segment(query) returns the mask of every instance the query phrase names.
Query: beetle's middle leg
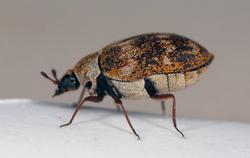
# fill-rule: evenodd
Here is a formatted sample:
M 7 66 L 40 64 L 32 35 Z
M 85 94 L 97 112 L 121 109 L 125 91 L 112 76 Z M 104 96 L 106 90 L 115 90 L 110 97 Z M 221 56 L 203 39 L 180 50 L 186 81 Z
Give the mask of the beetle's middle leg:
M 85 93 L 85 88 L 81 93 L 79 97 L 78 101 L 72 104 L 72 105 L 75 109 L 79 103 L 80 105 L 80 101 L 81 102 L 83 98 Z M 122 111 L 122 110 L 119 105 L 115 104 L 116 108 L 118 111 Z
M 182 136 L 183 138 L 184 136 L 184 134 L 177 128 L 176 117 L 176 100 L 174 95 L 172 94 L 167 94 L 163 95 L 159 95 L 153 96 L 150 98 L 160 100 L 163 102 L 169 98 L 172 98 L 173 102 L 172 111 L 172 116 L 173 124 L 175 128 Z
M 120 99 L 116 99 L 114 100 L 116 105 L 120 107 L 121 107 L 123 113 L 130 127 L 133 132 L 137 137 L 140 141 L 140 137 L 136 132 L 131 122 L 130 121 L 129 116 L 128 118 L 128 113 L 124 107 L 121 100 Z

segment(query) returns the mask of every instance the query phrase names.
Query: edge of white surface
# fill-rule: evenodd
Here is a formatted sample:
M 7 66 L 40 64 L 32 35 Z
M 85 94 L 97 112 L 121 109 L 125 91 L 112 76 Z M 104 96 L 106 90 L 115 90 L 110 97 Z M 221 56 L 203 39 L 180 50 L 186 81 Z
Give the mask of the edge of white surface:
M 0 102 L 0 157 L 49 157 L 53 158 L 58 157 L 72 157 L 76 158 L 81 157 L 144 157 L 169 157 L 173 158 L 178 157 L 201 157 L 205 158 L 216 157 L 246 157 L 250 152 L 250 138 L 247 137 L 250 132 L 250 124 L 232 122 L 196 119 L 178 118 L 178 126 L 184 133 L 186 138 L 182 139 L 172 126 L 172 120 L 168 117 L 157 114 L 134 112 L 129 112 L 130 118 L 135 128 L 143 140 L 138 141 L 129 128 L 122 114 L 115 109 L 110 109 L 91 107 L 87 107 L 79 112 L 75 121 L 71 126 L 64 128 L 58 128 L 59 125 L 67 122 L 74 109 L 70 105 L 61 103 L 56 103 L 26 99 L 2 99 Z
M 34 100 L 23 98 L 17 99 L 19 98 L 14 98 L 16 99 L 0 99 L 0 104 L 10 104 L 23 103 L 21 104 L 26 103 L 30 103 L 34 101 Z

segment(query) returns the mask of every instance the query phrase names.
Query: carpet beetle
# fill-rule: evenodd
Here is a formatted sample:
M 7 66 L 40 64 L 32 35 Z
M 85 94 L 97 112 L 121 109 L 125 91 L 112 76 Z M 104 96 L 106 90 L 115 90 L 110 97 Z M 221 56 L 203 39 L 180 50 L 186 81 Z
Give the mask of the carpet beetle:
M 54 97 L 65 92 L 78 89 L 82 85 L 83 89 L 75 110 L 70 120 L 67 124 L 61 125 L 60 127 L 66 126 L 71 124 L 81 106 L 87 101 L 92 102 L 101 102 L 107 94 L 113 98 L 116 105 L 123 113 L 133 133 L 140 139 L 139 135 L 137 134 L 130 121 L 127 112 L 122 103 L 121 99 L 136 99 L 149 98 L 162 101 L 161 102 L 163 113 L 165 113 L 165 100 L 169 98 L 173 98 L 172 117 L 174 126 L 177 131 L 184 137 L 183 133 L 177 128 L 176 119 L 176 103 L 174 95 L 170 93 L 172 92 L 183 89 L 197 82 L 208 67 L 214 58 L 212 54 L 208 52 L 206 48 L 188 38 L 176 34 L 168 33 L 149 33 L 135 36 L 110 44 L 98 51 L 84 57 L 71 69 L 67 71 L 60 81 L 57 77 L 55 69 L 52 72 L 54 79 L 50 78 L 46 73 L 42 72 L 41 73 L 44 77 L 50 80 L 59 87 L 55 91 Z M 90 95 L 84 98 L 84 93 L 87 89 Z

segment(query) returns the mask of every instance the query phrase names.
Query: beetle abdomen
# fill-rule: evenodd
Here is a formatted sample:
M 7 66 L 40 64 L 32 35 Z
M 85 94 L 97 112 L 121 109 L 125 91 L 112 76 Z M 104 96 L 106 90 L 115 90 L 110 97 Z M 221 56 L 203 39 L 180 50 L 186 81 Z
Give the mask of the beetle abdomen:
M 207 69 L 207 67 L 205 67 L 198 70 L 193 71 L 189 71 L 185 73 L 180 73 L 166 74 L 168 75 L 162 74 L 150 76 L 148 77 L 154 84 L 154 86 L 157 91 L 157 95 L 166 94 L 170 92 L 175 92 L 173 91 L 181 90 L 192 85 L 198 81 Z
M 172 92 L 183 89 L 197 82 L 200 78 L 202 74 L 206 71 L 207 67 L 204 67 L 204 68 L 197 70 L 184 73 L 164 74 L 156 74 L 140 80 L 129 82 L 120 81 L 114 80 L 110 80 L 113 84 L 119 91 L 123 98 L 130 99 L 136 99 L 152 97 L 152 96 L 159 95 L 167 94 L 170 92 Z
M 115 87 L 119 90 L 119 92 L 122 96 L 122 98 L 131 99 L 136 99 L 145 98 L 149 97 L 149 95 L 146 90 L 145 87 L 145 82 L 142 78 L 141 80 L 130 82 L 126 82 L 113 80 L 111 81 Z

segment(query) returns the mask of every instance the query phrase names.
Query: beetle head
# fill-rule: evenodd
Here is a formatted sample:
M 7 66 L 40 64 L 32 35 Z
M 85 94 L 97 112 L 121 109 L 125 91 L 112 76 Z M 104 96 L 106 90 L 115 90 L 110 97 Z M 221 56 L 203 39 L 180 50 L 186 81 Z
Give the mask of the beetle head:
M 73 71 L 74 70 L 68 70 L 64 76 L 63 76 L 61 80 L 58 80 L 56 73 L 56 72 L 53 68 L 52 71 L 51 71 L 54 78 L 55 79 L 50 78 L 45 72 L 41 72 L 41 75 L 53 82 L 54 84 L 58 86 L 54 93 L 53 97 L 64 93 L 65 92 L 69 91 L 76 90 L 79 88 L 80 84 Z

